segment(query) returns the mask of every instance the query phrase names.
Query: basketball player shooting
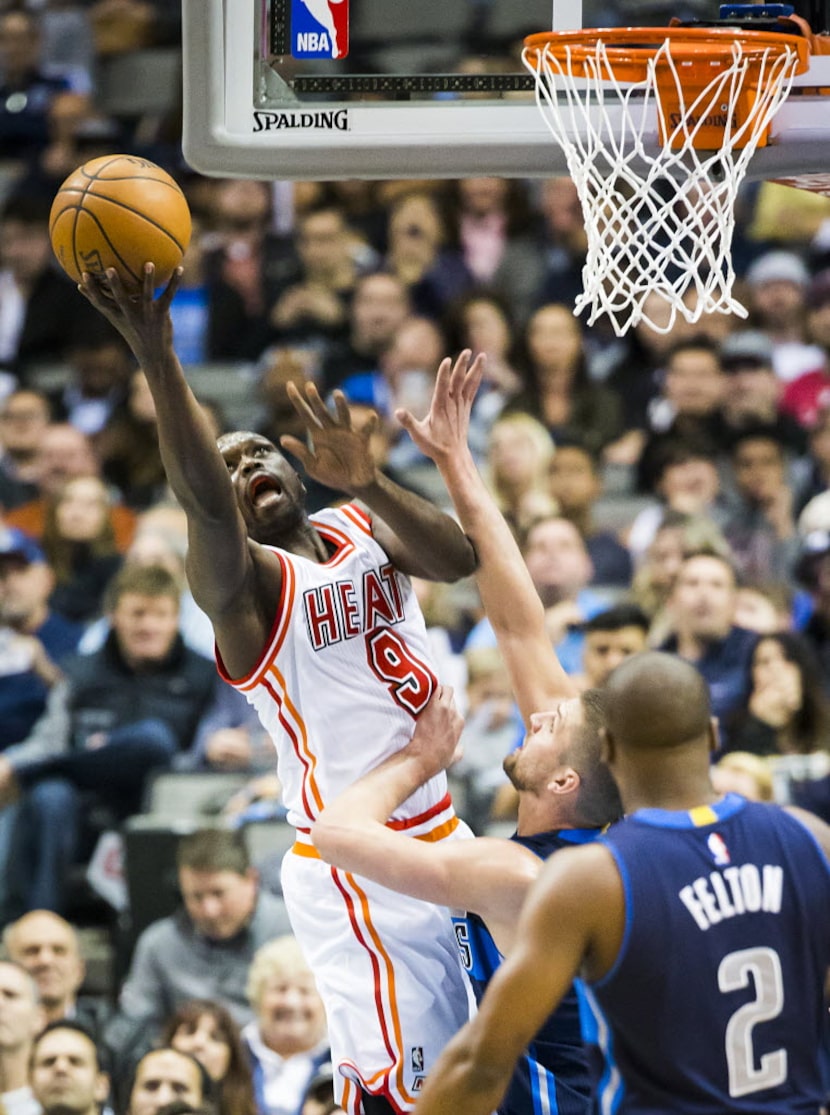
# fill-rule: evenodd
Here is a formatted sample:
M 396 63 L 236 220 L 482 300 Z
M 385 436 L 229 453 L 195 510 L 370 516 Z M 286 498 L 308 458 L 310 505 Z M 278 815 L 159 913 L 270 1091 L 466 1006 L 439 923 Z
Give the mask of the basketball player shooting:
M 445 582 L 471 573 L 476 566 L 475 548 L 454 521 L 426 502 L 394 484 L 375 469 L 368 447 L 373 426 L 353 431 L 345 398 L 336 394 L 336 413 L 330 413 L 313 386 L 290 395 L 308 430 L 308 445 L 288 436 L 281 441 L 318 481 L 356 497 L 343 507 L 307 515 L 302 480 L 273 443 L 256 433 L 240 431 L 215 439 L 175 355 L 170 306 L 183 272 L 179 267 L 161 296 L 154 301 L 154 267 L 147 263 L 142 292 L 132 298 L 113 269 L 105 272 L 109 295 L 85 273 L 79 289 L 126 340 L 146 374 L 157 410 L 160 448 L 170 486 L 188 517 L 187 573 L 194 597 L 213 622 L 220 673 L 248 698 L 274 740 L 288 818 L 297 828 L 297 842 L 283 862 L 283 890 L 293 927 L 314 972 L 326 1008 L 340 1104 L 352 1115 L 406 1112 L 412 1108 L 426 1076 L 448 1039 L 468 1018 L 467 991 L 447 910 L 407 898 L 324 864 L 309 841 L 308 830 L 326 803 L 354 780 L 405 745 L 438 683 L 429 661 L 425 627 L 407 574 Z M 395 817 L 401 830 L 433 841 L 463 835 L 441 775 L 418 790 Z

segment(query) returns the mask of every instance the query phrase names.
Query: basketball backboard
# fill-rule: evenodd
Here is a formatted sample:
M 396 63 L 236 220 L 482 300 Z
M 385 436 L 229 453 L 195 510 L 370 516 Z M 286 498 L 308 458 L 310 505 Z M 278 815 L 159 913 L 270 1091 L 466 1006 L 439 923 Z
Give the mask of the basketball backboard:
M 532 79 L 519 59 L 523 37 L 532 32 L 585 26 L 666 25 L 671 17 L 715 19 L 719 10 L 712 0 L 586 0 L 540 0 L 183 0 L 184 44 L 184 153 L 191 166 L 205 174 L 290 179 L 389 178 L 442 178 L 472 176 L 539 177 L 566 173 L 563 151 L 554 144 L 536 106 Z M 830 170 L 830 99 L 815 88 L 830 89 L 830 55 L 816 57 L 775 119 L 769 145 L 755 154 L 748 177 L 760 179 Z

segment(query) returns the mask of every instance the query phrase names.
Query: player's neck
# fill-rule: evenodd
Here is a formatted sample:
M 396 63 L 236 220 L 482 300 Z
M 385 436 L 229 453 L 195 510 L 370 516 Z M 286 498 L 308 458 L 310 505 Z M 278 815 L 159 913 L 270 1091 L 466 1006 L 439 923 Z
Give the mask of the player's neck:
M 563 810 L 552 809 L 550 800 L 544 800 L 529 792 L 520 792 L 518 804 L 517 829 L 517 836 L 528 837 L 560 829 L 577 827 L 573 822 L 573 818 Z
M 634 777 L 626 778 L 620 788 L 625 814 L 630 814 L 640 809 L 653 808 L 671 811 L 688 811 L 704 805 L 711 805 L 721 797 L 713 788 L 707 771 L 691 771 L 686 768 L 682 771 L 667 771 L 651 770 L 641 778 Z
M 319 563 L 325 563 L 332 555 L 332 549 L 308 519 L 304 518 L 302 522 L 287 533 L 277 533 L 267 538 L 261 538 L 259 541 L 272 545 L 294 555 Z

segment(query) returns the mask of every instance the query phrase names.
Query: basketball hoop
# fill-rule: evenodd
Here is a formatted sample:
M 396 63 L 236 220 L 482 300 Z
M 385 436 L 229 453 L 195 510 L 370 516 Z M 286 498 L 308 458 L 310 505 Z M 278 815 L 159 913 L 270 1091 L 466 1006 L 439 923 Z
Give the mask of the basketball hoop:
M 619 337 L 642 320 L 659 332 L 671 331 L 678 313 L 692 324 L 709 312 L 730 312 L 746 318 L 747 310 L 731 295 L 734 281 L 731 252 L 736 195 L 755 149 L 766 144 L 772 119 L 789 92 L 794 76 L 808 69 L 809 43 L 798 35 L 731 28 L 667 27 L 659 28 L 587 29 L 531 35 L 526 39 L 522 59 L 536 79 L 536 100 L 551 134 L 563 150 L 582 205 L 589 245 L 576 313 L 590 306 L 589 325 L 605 313 Z M 668 324 L 660 327 L 643 312 L 647 295 L 657 292 L 672 306 Z

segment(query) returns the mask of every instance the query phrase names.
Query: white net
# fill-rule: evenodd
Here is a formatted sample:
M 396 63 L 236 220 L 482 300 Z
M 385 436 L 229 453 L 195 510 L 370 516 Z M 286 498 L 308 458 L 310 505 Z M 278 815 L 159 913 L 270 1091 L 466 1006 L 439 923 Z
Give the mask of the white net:
M 661 333 L 671 331 L 678 313 L 692 324 L 707 312 L 725 312 L 747 317 L 746 309 L 731 295 L 735 277 L 731 260 L 735 199 L 752 155 L 791 86 L 798 60 L 795 49 L 769 48 L 750 60 L 738 39 L 731 46 L 731 55 L 703 89 L 688 95 L 688 78 L 672 53 L 672 42 L 667 38 L 643 61 L 647 77 L 633 84 L 615 78 L 613 47 L 600 40 L 576 60 L 569 45 L 543 49 L 523 52 L 526 66 L 536 75 L 536 99 L 548 128 L 563 150 L 582 205 L 588 244 L 582 292 L 574 306 L 577 314 L 590 307 L 589 324 L 606 314 L 619 337 L 642 320 Z M 652 322 L 643 309 L 648 295 L 660 293 L 671 307 L 668 323 Z M 694 146 L 713 128 L 723 128 L 720 149 L 699 150 Z M 747 108 L 746 81 L 751 66 L 757 92 Z

